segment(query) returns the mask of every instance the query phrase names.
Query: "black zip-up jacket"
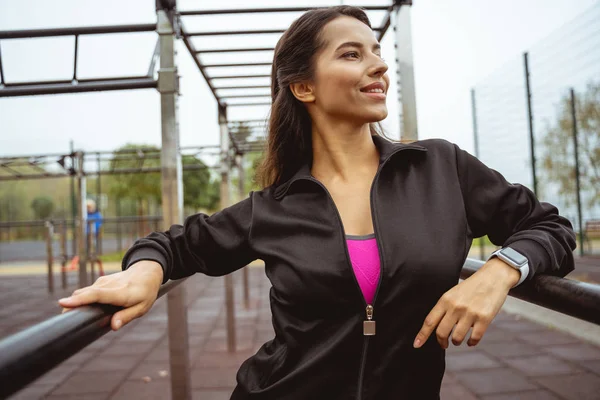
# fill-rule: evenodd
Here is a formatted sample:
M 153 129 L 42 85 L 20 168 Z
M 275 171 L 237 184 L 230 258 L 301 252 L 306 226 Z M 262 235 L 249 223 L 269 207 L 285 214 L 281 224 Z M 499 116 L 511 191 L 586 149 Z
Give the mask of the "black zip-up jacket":
M 508 183 L 501 175 L 455 145 L 440 139 L 425 140 L 409 144 L 395 143 L 374 135 L 373 140 L 380 153 L 380 164 L 371 189 L 371 209 L 381 262 L 380 280 L 373 305 L 373 319 L 376 323 L 376 336 L 363 336 L 367 306 L 350 264 L 341 218 L 327 189 L 311 175 L 308 162 L 286 183 L 250 193 L 249 198 L 210 216 L 199 214 L 188 217 L 183 226 L 175 225 L 165 232 L 157 232 L 137 241 L 124 257 L 123 268 L 143 259 L 159 261 L 164 270 L 164 281 L 182 278 L 199 272 L 212 276 L 222 276 L 243 267 L 255 259 L 264 259 L 266 274 L 271 283 L 270 300 L 275 337 L 241 365 L 232 399 L 330 400 L 339 399 L 385 400 L 390 399 L 438 399 L 445 367 L 444 354 L 433 334 L 421 349 L 413 349 L 413 341 L 429 312 L 444 293 L 456 285 L 473 238 L 487 234 L 494 244 L 511 247 L 528 257 L 530 268 L 529 278 L 540 273 L 564 276 L 572 270 L 575 236 L 570 223 L 550 204 L 538 202 L 532 192 L 522 185 Z

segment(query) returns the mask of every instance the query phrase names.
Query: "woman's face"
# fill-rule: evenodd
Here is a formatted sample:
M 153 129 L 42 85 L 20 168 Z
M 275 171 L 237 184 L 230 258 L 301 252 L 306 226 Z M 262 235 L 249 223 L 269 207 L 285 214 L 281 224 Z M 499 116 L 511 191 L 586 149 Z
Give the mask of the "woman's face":
M 323 27 L 322 35 L 325 45 L 316 56 L 313 83 L 314 100 L 312 107 L 317 108 L 319 112 L 346 120 L 352 120 L 358 123 L 369 123 L 383 120 L 387 115 L 386 96 L 389 85 L 389 78 L 386 72 L 388 67 L 381 57 L 381 49 L 373 31 L 366 25 L 353 17 L 341 16 L 331 21 Z

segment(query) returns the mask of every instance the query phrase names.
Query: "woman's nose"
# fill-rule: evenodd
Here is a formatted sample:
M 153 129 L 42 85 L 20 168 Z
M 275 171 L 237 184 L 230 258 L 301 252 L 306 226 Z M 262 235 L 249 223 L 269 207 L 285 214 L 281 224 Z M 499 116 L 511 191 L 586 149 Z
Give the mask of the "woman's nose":
M 380 76 L 384 75 L 387 71 L 388 69 L 388 65 L 379 57 L 377 57 L 370 69 L 371 69 L 369 75 L 372 76 Z

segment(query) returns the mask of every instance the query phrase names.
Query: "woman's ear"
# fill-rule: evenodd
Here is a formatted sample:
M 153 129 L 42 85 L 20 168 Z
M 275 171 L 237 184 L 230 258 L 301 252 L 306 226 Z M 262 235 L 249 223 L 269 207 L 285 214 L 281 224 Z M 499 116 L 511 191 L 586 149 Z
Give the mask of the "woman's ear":
M 294 83 L 290 84 L 290 89 L 293 95 L 300 101 L 304 103 L 311 103 L 315 101 L 315 97 L 313 87 L 312 85 L 306 82 L 300 82 L 298 83 Z

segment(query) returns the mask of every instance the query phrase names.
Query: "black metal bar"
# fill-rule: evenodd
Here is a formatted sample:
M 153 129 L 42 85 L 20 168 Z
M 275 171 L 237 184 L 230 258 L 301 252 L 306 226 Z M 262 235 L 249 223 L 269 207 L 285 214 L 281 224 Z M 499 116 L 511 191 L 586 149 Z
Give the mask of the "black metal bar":
M 227 122 L 230 123 L 236 123 L 241 124 L 239 123 L 257 122 L 262 122 L 264 123 L 269 122 L 265 119 L 249 119 L 245 120 L 231 120 Z
M 395 8 L 391 7 L 388 10 L 384 23 L 379 31 L 378 30 L 377 36 L 377 40 L 380 42 L 383 38 L 389 28 L 391 24 L 391 16 L 392 12 L 395 12 Z
M 4 76 L 2 62 L 1 47 L 0 48 L 0 85 L 3 85 L 5 81 L 4 80 Z M 1 42 L 0 44 L 1 45 Z
M 271 30 L 251 30 L 229 31 L 217 31 L 197 32 L 187 33 L 185 37 L 206 36 L 210 36 L 233 35 L 241 35 L 264 34 L 278 34 L 286 31 L 282 29 L 273 29 Z
M 240 63 L 220 64 L 204 64 L 205 69 L 206 68 L 225 67 L 237 67 L 258 66 L 270 66 L 273 64 L 270 62 L 260 62 L 258 63 Z
M 530 149 L 531 165 L 532 169 L 533 189 L 534 194 L 538 195 L 538 185 L 536 167 L 535 140 L 534 135 L 533 118 L 533 114 L 531 100 L 532 96 L 530 86 L 530 75 L 528 57 L 528 52 L 524 52 L 524 57 L 525 80 L 526 88 L 526 98 L 527 102 L 528 124 L 529 133 Z
M 145 89 L 157 87 L 157 82 L 151 78 L 147 77 L 140 77 L 131 79 L 106 79 L 79 81 L 76 85 L 71 82 L 51 83 L 45 83 L 41 82 L 33 83 L 28 83 L 20 85 L 12 84 L 6 86 L 0 89 L 0 97 L 9 97 L 52 94 L 73 93 L 89 92 L 94 91 L 106 91 L 132 89 Z
M 195 10 L 181 11 L 178 13 L 182 16 L 197 16 L 206 15 L 229 14 L 237 14 L 260 13 L 271 13 L 294 12 L 305 12 L 314 9 L 325 8 L 327 7 L 283 7 L 281 8 L 257 8 L 235 9 L 209 10 Z M 386 10 L 391 6 L 360 6 L 360 8 L 370 11 L 382 11 Z
M 113 314 L 122 309 L 121 307 L 102 305 L 92 305 L 83 307 L 58 315 L 4 339 L 0 343 L 0 383 L 0 398 L 6 398 L 13 394 L 102 336 L 111 330 L 110 321 Z M 186 280 L 182 280 L 171 281 L 161 286 L 158 297 L 162 296 Z
M 160 46 L 160 39 L 157 39 L 157 41 L 155 47 L 149 66 L 147 74 L 148 77 L 153 77 L 154 67 L 155 69 L 156 62 L 159 58 Z
M 205 36 L 218 36 L 241 35 L 250 35 L 273 34 L 277 34 L 284 33 L 286 29 L 273 29 L 271 30 L 251 30 L 229 31 L 216 31 L 198 32 L 186 33 L 186 37 Z M 382 31 L 382 28 L 372 28 L 373 31 L 378 32 Z
M 138 24 L 136 25 L 99 26 L 66 28 L 46 29 L 19 30 L 7 31 L 0 31 L 0 39 L 8 39 L 31 38 L 63 36 L 82 35 L 105 34 L 120 33 L 143 32 L 156 31 L 156 24 Z
M 215 87 L 216 90 L 231 89 L 251 89 L 264 88 L 269 89 L 272 87 L 268 85 L 250 85 L 248 86 L 231 86 L 219 87 Z
M 204 68 L 204 67 L 196 54 L 196 50 L 193 44 L 187 35 L 182 21 L 179 21 L 179 25 L 182 36 L 182 39 L 185 45 L 206 82 L 214 96 L 220 108 L 224 106 L 223 105 L 220 100 L 212 83 Z
M 252 94 L 250 95 L 227 95 L 221 96 L 221 99 L 244 98 L 255 98 L 266 97 L 270 97 L 270 94 Z
M 547 275 L 537 275 L 530 281 L 524 283 L 510 291 L 509 295 L 534 304 L 599 325 L 600 325 L 600 285 L 593 284 Z M 467 259 L 461 272 L 461 278 L 466 279 L 477 271 L 485 263 L 479 260 Z
M 108 223 L 133 222 L 146 221 L 154 222 L 158 221 L 162 221 L 163 216 L 154 216 L 150 215 L 146 216 L 139 216 L 134 216 L 108 217 L 103 217 L 101 221 Z M 44 226 L 47 220 L 24 220 L 22 221 L 0 222 L 0 228 L 9 228 L 35 226 Z M 60 220 L 49 220 L 53 225 L 58 226 L 64 224 L 71 224 L 72 220 L 58 219 Z
M 212 81 L 220 79 L 241 79 L 262 78 L 269 78 L 272 76 L 268 74 L 259 74 L 257 75 L 231 75 L 213 76 L 208 79 Z
M 580 176 L 578 142 L 578 133 L 576 109 L 576 99 L 574 89 L 570 88 L 571 104 L 571 112 L 572 120 L 573 140 L 575 164 L 576 190 L 577 210 L 578 214 L 579 234 L 580 245 L 579 250 L 580 256 L 584 256 L 584 229 L 582 219 L 581 194 L 580 181 Z
M 271 105 L 271 102 L 261 102 L 259 103 L 227 103 L 228 107 L 237 106 L 260 106 Z
M 75 40 L 74 59 L 74 68 L 73 79 L 74 81 L 77 80 L 77 73 L 78 53 L 78 43 L 79 35 L 75 35 Z
M 198 50 L 197 49 L 196 54 L 214 53 L 219 53 L 240 52 L 251 52 L 270 51 L 274 51 L 274 47 L 267 47 L 265 48 L 248 48 L 242 49 L 244 48 L 226 49 L 214 49 Z

